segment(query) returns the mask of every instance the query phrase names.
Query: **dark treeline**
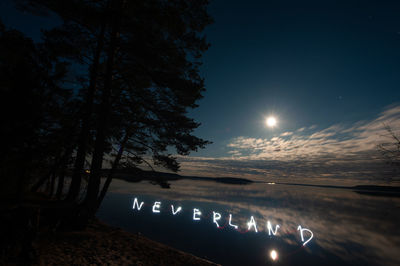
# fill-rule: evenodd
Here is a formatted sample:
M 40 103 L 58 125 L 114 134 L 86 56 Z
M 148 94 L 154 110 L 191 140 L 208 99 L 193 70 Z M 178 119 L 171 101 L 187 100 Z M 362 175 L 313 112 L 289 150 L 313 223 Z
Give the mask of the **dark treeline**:
M 62 24 L 49 30 L 44 30 L 41 43 L 36 43 L 19 32 L 0 23 L 0 76 L 1 124 L 2 128 L 0 164 L 1 172 L 0 185 L 2 201 L 18 207 L 41 194 L 55 208 L 67 207 L 59 217 L 53 218 L 58 226 L 78 225 L 84 227 L 88 220 L 93 217 L 105 194 L 116 170 L 144 165 L 164 167 L 175 172 L 179 170 L 179 164 L 173 154 L 186 155 L 210 143 L 193 135 L 193 131 L 200 125 L 187 115 L 190 109 L 195 108 L 204 91 L 204 81 L 199 72 L 202 54 L 209 46 L 202 32 L 213 21 L 207 13 L 208 0 L 190 1 L 179 0 L 173 1 L 152 0 L 146 1 L 108 0 L 17 0 L 15 5 L 20 9 L 39 16 L 56 15 L 61 19 Z M 112 169 L 107 173 L 105 184 L 101 179 L 104 167 Z

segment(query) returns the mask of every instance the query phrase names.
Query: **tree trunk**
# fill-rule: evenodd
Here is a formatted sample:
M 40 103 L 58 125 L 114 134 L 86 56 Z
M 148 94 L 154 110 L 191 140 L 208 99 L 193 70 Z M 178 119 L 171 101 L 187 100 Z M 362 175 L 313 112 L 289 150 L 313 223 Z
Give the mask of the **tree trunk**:
M 55 163 L 51 170 L 45 175 L 34 184 L 31 188 L 31 192 L 37 192 L 37 191 L 45 182 L 45 181 L 49 180 L 49 179 L 54 172 L 58 166 L 58 165 L 59 164 Z
M 65 167 L 75 147 L 75 138 L 74 140 L 75 131 L 78 125 L 78 121 L 76 121 L 72 126 L 68 134 L 63 138 L 66 143 L 67 143 L 65 152 L 63 154 L 63 149 L 54 160 L 54 163 L 49 172 L 40 179 L 34 184 L 31 186 L 30 191 L 33 192 L 37 192 L 38 189 L 43 185 L 45 181 L 49 179 L 53 173 L 55 173 L 61 168 Z M 73 141 L 70 140 L 73 139 Z
M 121 158 L 126 144 L 130 136 L 128 132 L 129 131 L 127 131 L 124 138 L 120 144 L 120 148 L 119 149 L 116 157 L 112 165 L 112 167 L 108 175 L 105 183 L 97 201 L 97 205 L 96 210 L 100 206 L 105 196 L 113 178 L 113 176 L 119 164 L 119 162 Z
M 103 50 L 104 42 L 105 29 L 106 25 L 105 20 L 101 27 L 97 42 L 97 46 L 95 52 L 92 65 L 90 71 L 90 81 L 85 101 L 81 132 L 80 133 L 78 143 L 78 148 L 74 166 L 74 169 L 70 186 L 67 198 L 68 201 L 74 201 L 77 197 L 79 195 L 84 164 L 85 162 L 87 150 L 87 144 L 89 139 L 90 131 L 90 122 L 93 110 L 93 106 L 95 93 L 97 85 L 98 70 L 99 68 L 101 52 Z
M 117 40 L 119 32 L 119 28 L 120 14 L 122 10 L 122 4 L 120 0 L 114 1 L 115 5 L 111 5 L 111 17 L 112 27 L 109 46 L 108 48 L 107 55 L 106 72 L 101 104 L 98 119 L 94 152 L 92 159 L 91 170 L 85 200 L 85 206 L 88 216 L 93 216 L 97 208 L 97 201 L 100 185 L 100 181 L 103 158 L 106 142 L 106 133 L 110 112 L 110 99 L 111 95 L 115 53 L 117 45 Z
M 54 192 L 55 187 L 56 173 L 54 172 L 51 177 L 50 181 L 49 196 L 52 197 Z
M 59 175 L 58 181 L 57 188 L 55 196 L 57 199 L 61 199 L 63 189 L 64 185 L 65 173 L 65 168 L 64 166 L 61 170 L 60 174 Z

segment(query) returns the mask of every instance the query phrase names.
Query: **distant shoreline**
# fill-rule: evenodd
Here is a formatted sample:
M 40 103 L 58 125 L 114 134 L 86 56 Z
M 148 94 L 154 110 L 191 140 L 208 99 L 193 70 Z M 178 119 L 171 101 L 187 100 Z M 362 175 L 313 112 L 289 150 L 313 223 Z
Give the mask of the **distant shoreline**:
M 246 185 L 254 183 L 260 183 L 274 185 L 300 186 L 307 187 L 329 188 L 334 189 L 342 189 L 351 190 L 357 193 L 362 194 L 376 196 L 383 196 L 400 197 L 400 187 L 396 186 L 366 185 L 344 186 L 324 185 L 278 182 L 255 181 L 244 178 L 228 177 L 208 177 L 188 176 L 184 176 L 172 173 L 146 171 L 138 169 L 121 169 L 115 174 L 115 178 L 127 181 L 128 182 L 138 182 L 146 180 L 158 184 L 165 189 L 170 187 L 168 181 L 185 180 L 189 180 L 208 181 L 227 184 L 240 185 Z M 103 170 L 106 172 L 109 170 Z
M 304 184 L 296 183 L 283 183 L 279 182 L 274 184 L 283 185 L 295 186 L 316 187 L 322 188 L 343 189 L 352 190 L 355 192 L 362 194 L 370 195 L 383 196 L 391 196 L 400 197 L 400 187 L 389 186 L 369 185 L 365 185 L 345 186 L 323 185 Z
M 123 180 L 130 182 L 139 182 L 145 180 L 153 181 L 157 183 L 163 187 L 168 188 L 168 181 L 184 180 L 192 180 L 209 181 L 228 184 L 239 185 L 245 185 L 258 182 L 250 180 L 249 179 L 232 177 L 209 177 L 187 176 L 182 176 L 177 174 L 171 173 L 159 172 L 147 171 L 135 169 L 123 169 L 119 170 L 115 173 L 115 178 Z M 104 170 L 105 174 L 110 170 Z

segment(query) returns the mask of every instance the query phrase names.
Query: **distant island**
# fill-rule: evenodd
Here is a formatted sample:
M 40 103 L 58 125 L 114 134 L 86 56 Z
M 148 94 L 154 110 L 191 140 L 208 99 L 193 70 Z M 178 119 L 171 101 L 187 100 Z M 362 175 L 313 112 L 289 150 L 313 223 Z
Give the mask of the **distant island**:
M 114 174 L 114 178 L 120 179 L 129 182 L 139 182 L 145 180 L 147 180 L 164 188 L 169 188 L 170 186 L 169 181 L 184 180 L 182 179 L 190 180 L 194 180 L 209 181 L 228 184 L 241 185 L 245 185 L 250 184 L 255 182 L 248 179 L 243 178 L 229 177 L 209 177 L 187 176 L 183 176 L 178 174 L 172 173 L 161 172 L 153 171 L 148 171 L 137 168 L 129 168 L 127 169 L 121 169 L 117 170 Z M 110 170 L 105 168 L 102 173 L 106 175 Z
M 345 186 L 323 185 L 306 184 L 296 183 L 285 183 L 281 182 L 283 183 L 277 183 L 275 184 L 282 185 L 296 186 L 315 187 L 325 188 L 336 189 L 346 189 L 351 190 L 357 193 L 362 194 L 373 196 L 399 197 L 400 197 L 400 187 L 396 186 L 392 186 L 372 185 L 365 185 Z

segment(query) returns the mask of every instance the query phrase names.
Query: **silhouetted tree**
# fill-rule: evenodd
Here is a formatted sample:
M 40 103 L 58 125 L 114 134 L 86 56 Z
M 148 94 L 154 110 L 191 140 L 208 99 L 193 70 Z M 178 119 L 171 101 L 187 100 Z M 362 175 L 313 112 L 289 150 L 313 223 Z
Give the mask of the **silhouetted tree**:
M 34 44 L 31 39 L 25 37 L 19 32 L 15 30 L 7 30 L 0 22 L 0 104 L 3 110 L 1 111 L 2 131 L 1 143 L 2 151 L 0 158 L 2 195 L 8 194 L 13 195 L 18 192 L 20 199 L 35 179 L 40 176 L 47 175 L 53 164 L 65 151 L 64 147 L 57 147 L 56 143 L 63 142 L 72 129 L 70 122 L 74 104 L 71 95 L 71 91 L 64 86 L 65 75 L 67 71 L 67 64 L 48 55 L 44 47 Z
M 108 46 L 104 84 L 95 145 L 91 167 L 91 173 L 85 201 L 89 209 L 98 206 L 98 199 L 100 180 L 100 174 L 106 145 L 112 141 L 113 132 L 107 130 L 110 126 L 111 108 L 113 101 L 124 106 L 132 106 L 125 110 L 133 117 L 142 116 L 141 120 L 136 119 L 130 123 L 125 123 L 125 127 L 117 127 L 117 135 L 122 128 L 124 138 L 120 143 L 120 149 L 113 164 L 114 168 L 118 165 L 118 161 L 127 145 L 128 141 L 136 141 L 135 145 L 128 145 L 127 152 L 136 152 L 136 161 L 141 162 L 145 154 L 151 154 L 154 163 L 175 171 L 179 168 L 176 159 L 167 152 L 168 147 L 175 147 L 178 154 L 187 154 L 191 151 L 203 146 L 208 143 L 190 134 L 199 124 L 186 117 L 187 108 L 193 108 L 197 106 L 195 102 L 199 99 L 204 88 L 203 80 L 198 76 L 199 57 L 208 47 L 205 39 L 197 34 L 211 21 L 205 11 L 205 1 L 192 4 L 181 1 L 126 2 L 122 1 L 112 1 L 110 10 L 111 28 Z M 109 178 L 101 194 L 104 195 L 109 183 Z M 138 149 L 143 155 L 137 154 Z
M 167 1 L 156 0 L 144 1 L 108 0 L 91 1 L 63 0 L 59 1 L 41 0 L 17 1 L 34 12 L 48 10 L 59 15 L 64 21 L 63 25 L 44 33 L 51 54 L 70 63 L 82 71 L 77 76 L 83 86 L 77 91 L 82 104 L 78 121 L 79 135 L 77 144 L 74 148 L 75 160 L 68 200 L 77 201 L 81 185 L 81 181 L 85 159 L 91 157 L 91 166 L 89 180 L 83 206 L 85 215 L 92 216 L 106 192 L 112 178 L 112 170 L 100 194 L 100 180 L 104 159 L 110 157 L 113 150 L 117 150 L 111 169 L 117 169 L 121 158 L 125 157 L 125 163 L 140 164 L 152 159 L 150 164 L 159 165 L 174 171 L 179 170 L 179 164 L 173 154 L 173 147 L 178 154 L 187 155 L 191 151 L 204 147 L 208 142 L 192 135 L 193 130 L 200 125 L 187 116 L 188 109 L 197 107 L 196 103 L 202 96 L 204 89 L 204 82 L 199 73 L 201 55 L 209 47 L 201 32 L 212 21 L 206 10 L 208 0 L 186 1 L 181 0 Z
M 82 81 L 80 90 L 79 90 L 82 102 L 82 113 L 78 120 L 80 126 L 75 158 L 71 184 L 69 188 L 68 197 L 68 201 L 75 201 L 79 194 L 81 187 L 82 174 L 84 173 L 84 167 L 89 151 L 90 145 L 93 141 L 91 134 L 94 128 L 94 116 L 93 111 L 96 100 L 96 93 L 101 72 L 99 68 L 103 61 L 104 46 L 107 22 L 107 16 L 109 1 L 79 1 L 75 0 L 67 1 L 30 0 L 26 1 L 22 0 L 17 2 L 24 8 L 36 13 L 53 12 L 60 16 L 64 22 L 61 26 L 45 32 L 45 40 L 49 47 L 51 47 L 50 52 L 59 57 L 69 60 L 79 69 L 84 71 L 76 78 Z
M 379 144 L 378 147 L 385 159 L 391 164 L 397 167 L 400 167 L 400 137 L 394 132 L 390 126 L 386 125 L 385 128 L 388 133 L 388 138 L 390 138 L 390 141 Z

